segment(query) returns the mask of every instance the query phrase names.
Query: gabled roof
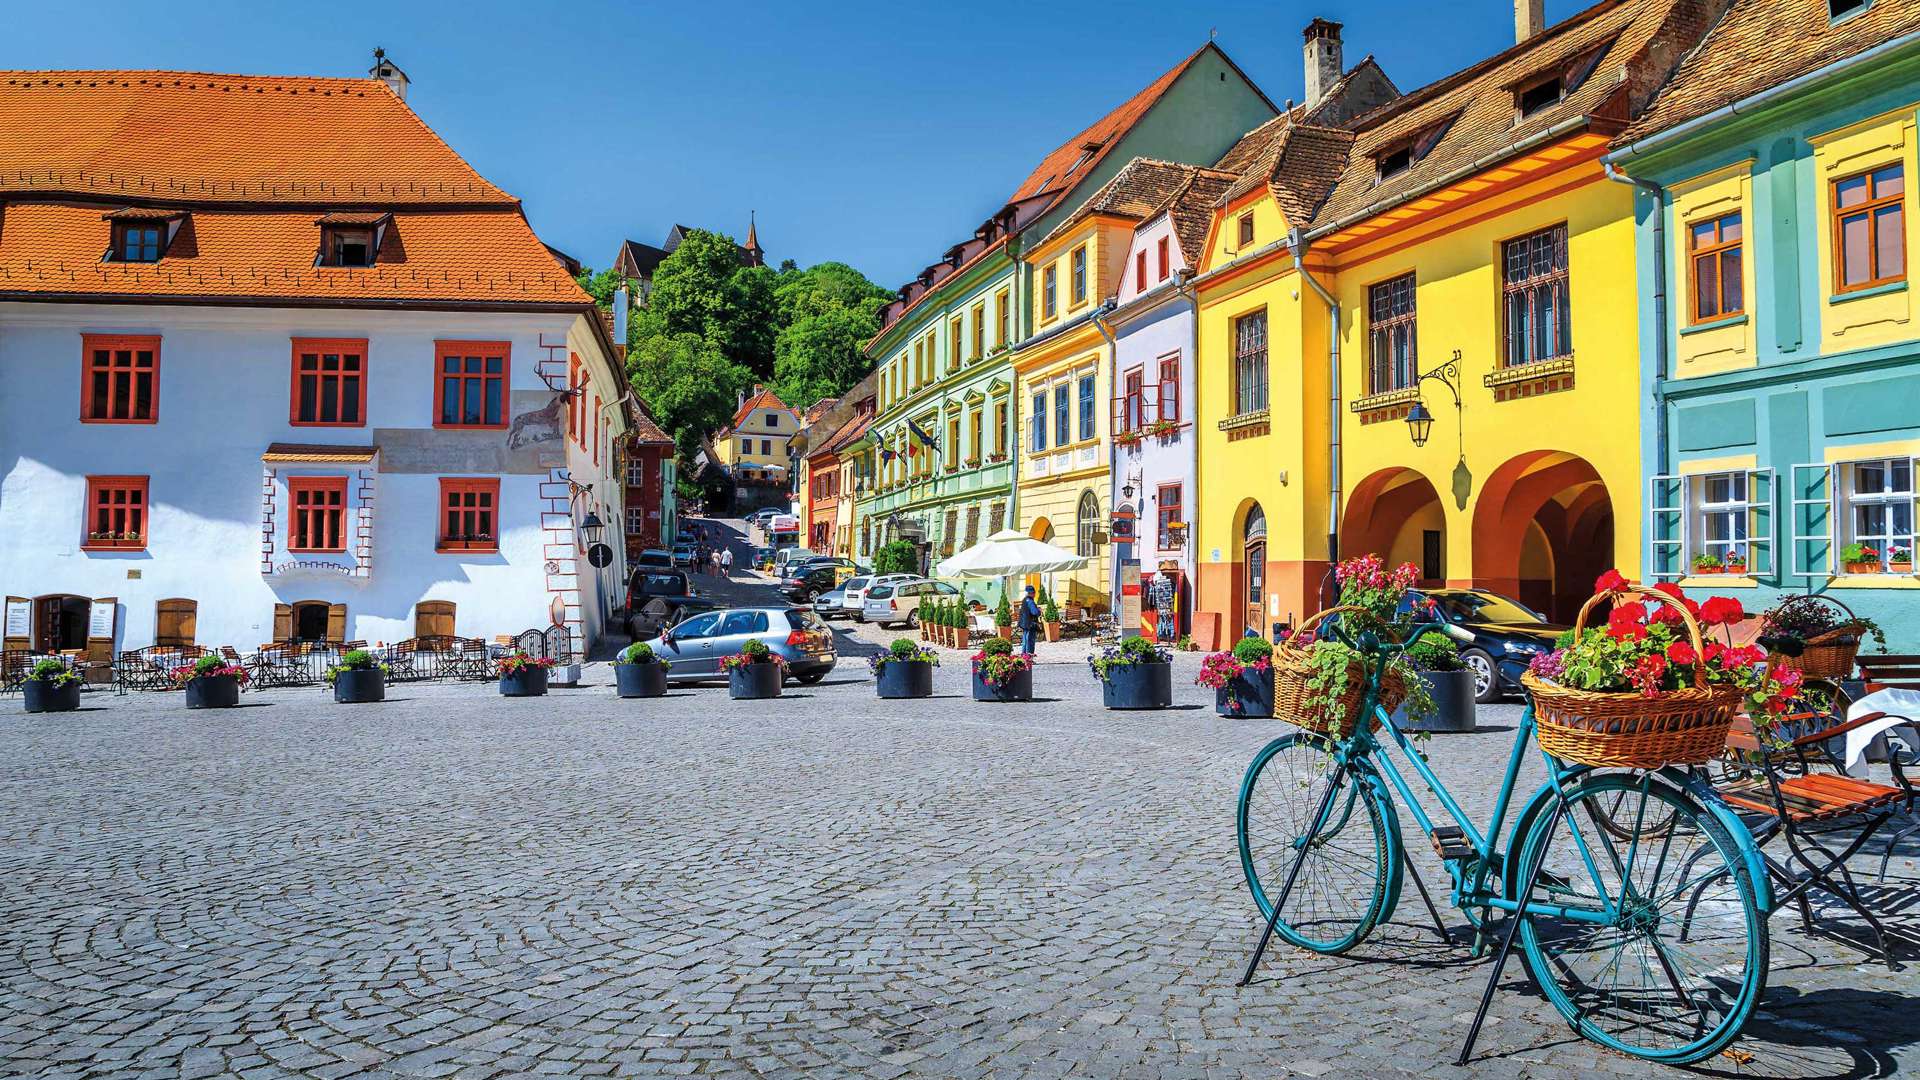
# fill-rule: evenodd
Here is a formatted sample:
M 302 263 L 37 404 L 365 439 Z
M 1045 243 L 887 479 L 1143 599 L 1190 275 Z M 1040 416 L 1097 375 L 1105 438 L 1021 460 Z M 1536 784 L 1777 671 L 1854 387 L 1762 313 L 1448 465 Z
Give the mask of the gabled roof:
M 1216 169 L 1196 169 L 1182 189 L 1171 198 L 1165 208 L 1171 216 L 1175 237 L 1188 266 L 1197 266 L 1200 262 L 1216 205 L 1224 198 L 1233 181 L 1232 173 Z
M 1614 130 L 1643 105 L 1681 57 L 1702 35 L 1727 0 L 1604 0 L 1493 56 L 1355 119 L 1350 126 L 1358 134 L 1347 156 L 1346 167 L 1316 215 L 1316 227 L 1382 210 L 1432 181 L 1478 163 L 1492 163 L 1506 148 L 1569 123 Z M 1378 175 L 1377 156 L 1418 136 L 1437 134 L 1429 149 L 1405 170 L 1383 180 Z M 1515 92 L 1558 73 L 1566 87 L 1559 101 L 1519 118 Z
M 798 418 L 799 414 L 780 399 L 772 390 L 762 386 L 756 386 L 753 393 L 749 395 L 741 402 L 725 430 L 730 431 L 738 428 L 755 411 L 761 408 L 777 409 Z
M 635 398 L 633 422 L 630 426 L 629 435 L 634 442 L 640 444 L 655 444 L 674 445 L 674 440 L 661 428 L 644 403 Z
M 345 206 L 483 203 L 513 206 L 516 200 L 480 176 L 382 83 L 373 79 L 224 75 L 160 71 L 0 71 L 0 191 L 97 195 L 121 200 L 262 203 Z
M 836 397 L 827 397 L 820 399 L 806 409 L 802 416 L 802 423 L 810 425 L 814 423 L 837 404 L 840 399 Z
M 1348 153 L 1356 138 L 1351 131 L 1296 122 L 1276 128 L 1256 159 L 1224 193 L 1221 202 L 1229 203 L 1265 185 L 1292 226 L 1304 227 L 1338 181 L 1348 162 Z
M 615 261 L 616 265 L 625 263 L 635 275 L 651 276 L 656 267 L 671 253 L 664 249 L 632 240 L 625 240 Z
M 1920 4 L 1878 0 L 1859 13 L 1834 21 L 1829 18 L 1827 0 L 1737 0 L 1661 89 L 1650 108 L 1622 134 L 1616 145 L 1642 139 L 1834 62 L 1920 30 Z
M 872 411 L 862 409 L 846 420 L 814 453 L 831 453 L 836 452 L 855 442 L 868 431 L 875 417 Z
M 1108 216 L 1140 221 L 1155 213 L 1186 185 L 1199 167 L 1137 156 L 1127 163 L 1105 184 L 1085 200 L 1041 242 L 1047 243 L 1065 234 L 1093 215 Z

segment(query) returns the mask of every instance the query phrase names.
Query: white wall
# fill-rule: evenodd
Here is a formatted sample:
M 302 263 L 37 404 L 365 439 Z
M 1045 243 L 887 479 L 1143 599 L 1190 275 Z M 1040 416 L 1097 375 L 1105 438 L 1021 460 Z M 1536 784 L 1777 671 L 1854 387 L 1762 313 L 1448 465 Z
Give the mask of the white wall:
M 547 472 L 502 473 L 508 432 L 433 432 L 436 339 L 511 341 L 510 390 L 537 404 L 546 388 L 536 370 L 552 356 L 564 385 L 569 339 L 584 320 L 575 315 L 71 305 L 0 304 L 0 539 L 0 592 L 18 596 L 64 593 L 120 599 L 116 651 L 151 643 L 156 600 L 180 596 L 198 601 L 198 641 L 248 650 L 272 637 L 273 604 L 315 599 L 348 605 L 348 638 L 393 641 L 413 636 L 413 603 L 426 598 L 454 601 L 458 634 L 484 638 L 547 624 L 550 597 L 542 513 L 554 486 Z M 284 476 L 291 471 L 352 472 L 373 467 L 373 568 L 364 580 L 324 569 L 262 573 L 263 453 L 271 442 L 375 445 L 379 429 L 403 429 L 394 438 L 414 440 L 430 454 L 474 440 L 463 467 L 420 473 L 397 472 L 389 454 L 373 466 L 277 465 L 276 545 L 285 542 Z M 155 334 L 162 336 L 157 424 L 80 423 L 82 333 Z M 367 424 L 362 427 L 294 427 L 288 421 L 293 336 L 367 338 Z M 82 552 L 85 476 L 92 474 L 148 475 L 151 505 L 145 552 Z M 500 477 L 500 553 L 437 554 L 439 475 Z M 604 451 L 596 471 L 590 451 L 567 449 L 577 482 L 594 484 L 593 501 L 604 522 L 619 521 L 620 488 L 612 479 L 613 455 Z M 619 589 L 601 584 L 581 557 L 582 620 L 597 633 L 602 600 Z M 601 398 L 611 402 L 619 392 L 606 376 Z M 604 575 L 618 579 L 618 560 Z

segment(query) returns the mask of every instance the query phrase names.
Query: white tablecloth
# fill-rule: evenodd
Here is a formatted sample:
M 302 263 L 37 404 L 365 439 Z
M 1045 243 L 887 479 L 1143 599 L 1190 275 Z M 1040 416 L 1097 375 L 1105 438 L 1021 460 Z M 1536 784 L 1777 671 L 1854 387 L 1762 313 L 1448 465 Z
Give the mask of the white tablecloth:
M 1901 689 L 1883 689 L 1863 696 L 1850 705 L 1847 716 L 1848 721 L 1875 713 L 1888 714 L 1875 721 L 1862 725 L 1845 733 L 1846 746 L 1843 760 L 1849 773 L 1858 776 L 1867 773 L 1866 755 L 1870 747 L 1883 736 L 1895 737 L 1905 742 L 1912 753 L 1920 754 L 1920 702 L 1920 691 Z

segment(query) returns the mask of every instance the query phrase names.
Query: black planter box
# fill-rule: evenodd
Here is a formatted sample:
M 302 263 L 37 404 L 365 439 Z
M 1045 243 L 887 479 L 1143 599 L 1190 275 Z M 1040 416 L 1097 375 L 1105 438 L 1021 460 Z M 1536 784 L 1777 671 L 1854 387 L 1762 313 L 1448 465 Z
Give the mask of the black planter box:
M 1404 704 L 1393 713 L 1392 721 L 1401 731 L 1422 731 L 1440 733 L 1469 733 L 1477 730 L 1477 722 L 1473 675 L 1470 670 L 1447 672 L 1421 672 L 1420 676 L 1427 686 L 1437 708 L 1433 716 L 1420 721 L 1410 717 Z
M 1232 680 L 1226 687 L 1216 690 L 1216 711 L 1219 716 L 1237 718 L 1272 718 L 1274 705 L 1274 684 L 1273 673 L 1270 667 L 1265 672 L 1246 670 Z
M 731 669 L 729 673 L 730 698 L 742 700 L 754 700 L 776 698 L 781 695 L 784 670 L 780 664 L 768 662 L 742 665 Z
M 972 697 L 974 701 L 991 702 L 1030 702 L 1033 695 L 1033 671 L 1030 667 L 1015 673 L 1005 684 L 998 687 L 987 684 L 976 669 L 972 674 Z
M 933 664 L 921 661 L 904 661 L 895 659 L 881 665 L 875 677 L 877 696 L 882 699 L 924 698 L 933 695 Z
M 237 676 L 201 676 L 188 680 L 185 689 L 186 707 L 191 708 L 222 708 L 238 706 L 240 684 Z
M 1118 710 L 1156 709 L 1171 707 L 1172 702 L 1172 663 L 1141 663 L 1109 667 L 1102 680 L 1103 702 L 1106 708 Z
M 77 680 L 58 685 L 40 680 L 28 680 L 22 684 L 24 711 L 28 713 L 73 711 L 80 707 L 81 683 Z
M 347 670 L 337 673 L 334 682 L 334 701 L 344 704 L 380 702 L 384 700 L 384 672 L 376 668 Z
M 503 675 L 499 678 L 499 692 L 504 696 L 516 697 L 543 696 L 547 693 L 549 669 L 542 667 L 529 667 L 522 669 L 516 673 Z
M 667 689 L 667 667 L 664 663 L 654 662 L 641 664 L 633 663 L 619 663 L 614 665 L 618 696 L 622 698 L 656 698 L 665 696 Z

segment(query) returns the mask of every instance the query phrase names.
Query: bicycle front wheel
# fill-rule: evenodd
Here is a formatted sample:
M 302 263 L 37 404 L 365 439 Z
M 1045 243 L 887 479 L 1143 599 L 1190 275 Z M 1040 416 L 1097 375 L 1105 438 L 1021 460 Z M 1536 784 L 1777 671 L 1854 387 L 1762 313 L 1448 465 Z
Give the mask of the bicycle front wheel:
M 1567 796 L 1567 815 L 1541 814 L 1523 842 L 1519 879 L 1536 863 L 1543 869 L 1530 902 L 1551 906 L 1544 912 L 1530 911 L 1519 927 L 1523 954 L 1533 977 L 1555 1008 L 1586 1038 L 1636 1057 L 1673 1064 L 1693 1063 L 1718 1053 L 1734 1040 L 1765 989 L 1769 948 L 1764 914 L 1759 911 L 1739 839 L 1684 792 L 1651 777 L 1611 774 L 1586 776 Z
M 1331 743 L 1319 735 L 1297 731 L 1263 747 L 1249 767 L 1241 789 L 1237 817 L 1239 850 L 1248 885 L 1263 918 L 1272 915 L 1273 903 L 1297 860 L 1301 863 L 1275 929 L 1281 937 L 1299 947 L 1327 954 L 1343 953 L 1360 943 L 1383 918 L 1398 885 L 1397 826 L 1389 831 L 1391 807 L 1383 807 L 1381 794 L 1333 760 Z M 1324 803 L 1328 810 L 1316 829 L 1312 822 Z

